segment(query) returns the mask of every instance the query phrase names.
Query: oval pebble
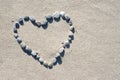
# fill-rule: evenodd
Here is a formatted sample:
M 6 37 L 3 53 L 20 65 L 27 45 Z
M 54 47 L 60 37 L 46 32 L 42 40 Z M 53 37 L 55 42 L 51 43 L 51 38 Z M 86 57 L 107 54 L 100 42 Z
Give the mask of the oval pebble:
M 41 26 L 41 22 L 36 22 L 36 24 L 39 28 Z
M 54 18 L 50 15 L 48 15 L 47 17 L 46 15 L 46 20 L 49 21 L 50 21 Z
M 13 29 L 14 34 L 15 33 L 17 33 L 17 28 L 15 26 Z
M 29 18 L 32 23 L 35 23 L 36 20 L 35 19 L 33 16 L 30 16 Z
M 55 21 L 59 21 L 60 19 L 60 15 L 59 14 L 55 14 L 54 17 L 54 18 Z
M 73 32 L 69 32 L 69 37 L 73 37 L 74 36 Z
M 72 20 L 69 21 L 69 22 L 70 27 L 71 26 L 73 25 Z
M 69 30 L 70 29 L 71 32 L 74 28 L 74 26 L 70 26 Z
M 19 37 L 17 37 L 17 42 L 20 43 L 22 42 L 22 39 Z
M 20 36 L 16 33 L 14 33 L 14 37 L 17 38 Z
M 60 54 L 64 52 L 64 48 L 62 48 L 64 47 L 60 48 L 59 52 Z
M 29 21 L 29 16 L 25 16 L 24 19 L 24 21 Z
M 45 66 L 49 66 L 48 65 L 47 61 L 43 61 L 43 65 Z
M 49 62 L 48 63 L 49 68 L 50 67 L 54 66 L 53 65 L 51 61 Z
M 26 46 L 25 51 L 30 55 L 32 51 L 28 46 Z
M 68 40 L 64 42 L 64 47 L 66 47 L 70 44 Z
M 56 58 L 52 58 L 52 64 L 55 64 L 57 60 Z
M 40 24 L 44 27 L 47 26 L 48 22 L 47 24 L 47 21 L 44 21 Z
M 22 18 L 19 18 L 18 23 L 19 21 L 19 24 L 23 25 L 24 23 Z
M 64 17 L 65 16 L 65 12 L 63 11 L 61 11 L 60 14 L 61 17 Z
M 24 42 L 23 42 L 21 43 L 20 44 L 21 48 L 24 49 L 26 48 L 26 46 Z
M 70 21 L 70 17 L 67 15 L 65 15 L 65 19 L 67 23 L 68 22 Z
M 39 62 L 42 63 L 43 63 L 44 59 L 43 61 L 43 58 L 39 58 Z
M 32 56 L 36 56 L 38 54 L 34 51 L 32 51 L 31 54 Z
M 18 29 L 20 27 L 18 22 L 15 22 L 15 27 Z

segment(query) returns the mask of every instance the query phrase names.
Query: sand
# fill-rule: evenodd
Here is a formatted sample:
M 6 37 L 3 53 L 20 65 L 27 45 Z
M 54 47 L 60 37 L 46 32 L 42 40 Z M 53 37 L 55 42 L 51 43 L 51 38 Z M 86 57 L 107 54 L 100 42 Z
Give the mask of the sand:
M 0 0 L 0 80 L 120 80 L 120 1 L 118 0 Z M 76 31 L 75 33 L 75 37 L 72 43 L 70 48 L 66 50 L 66 51 L 61 64 L 58 64 L 51 69 L 48 69 L 44 67 L 36 61 L 30 56 L 26 55 L 22 50 L 13 36 L 13 22 L 11 21 L 15 21 L 17 20 L 19 16 L 23 17 L 27 15 L 29 16 L 33 16 L 40 22 L 45 20 L 45 16 L 49 14 L 51 14 L 56 11 L 64 11 L 69 14 L 73 22 Z M 61 21 L 57 23 L 50 24 L 46 30 L 45 30 L 41 28 L 36 28 L 30 23 L 29 22 L 24 25 L 26 26 L 21 27 L 19 31 L 20 36 L 21 36 L 24 41 L 28 45 L 33 49 L 41 53 L 41 54 L 45 59 L 49 59 L 54 56 L 59 47 L 61 42 L 65 40 L 67 35 L 68 35 L 68 26 L 65 22 Z

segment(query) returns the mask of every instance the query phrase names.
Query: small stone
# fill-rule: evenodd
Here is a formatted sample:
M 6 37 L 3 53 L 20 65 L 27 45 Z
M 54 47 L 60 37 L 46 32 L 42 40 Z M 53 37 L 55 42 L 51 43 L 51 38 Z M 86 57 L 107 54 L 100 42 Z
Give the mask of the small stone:
M 38 54 L 34 51 L 32 51 L 31 54 L 32 56 L 36 56 Z
M 44 62 L 43 58 L 39 58 L 39 62 L 42 63 Z
M 60 48 L 59 52 L 60 54 L 64 52 L 64 48 L 62 48 L 64 47 Z
M 68 40 L 64 42 L 64 47 L 70 46 L 68 45 L 70 44 Z
M 61 17 L 65 16 L 65 12 L 63 11 L 61 11 L 60 14 Z
M 70 26 L 69 30 L 70 29 L 71 32 L 74 28 L 74 26 Z
M 58 59 L 54 58 L 52 60 L 52 64 L 55 64 L 57 60 Z
M 29 16 L 30 21 L 33 23 L 35 23 L 36 20 L 35 19 L 32 15 L 30 18 Z
M 20 27 L 18 22 L 15 22 L 15 27 L 18 29 Z
M 59 14 L 55 14 L 54 17 L 54 18 L 55 21 L 59 21 L 60 19 L 60 15 Z
M 53 65 L 51 61 L 49 62 L 48 63 L 49 68 L 50 67 L 54 66 Z
M 56 58 L 60 57 L 60 53 L 57 53 L 55 57 Z
M 69 32 L 69 37 L 73 37 L 74 36 L 73 32 Z
M 19 18 L 18 23 L 19 21 L 19 24 L 23 25 L 24 23 L 22 18 Z
M 24 21 L 29 21 L 29 16 L 25 16 L 24 19 Z
M 17 33 L 17 28 L 15 26 L 13 29 L 14 34 L 15 33 Z
M 36 22 L 36 24 L 39 28 L 41 26 L 41 22 Z
M 49 66 L 48 65 L 47 61 L 43 61 L 43 65 L 45 66 Z
M 50 21 L 54 18 L 50 15 L 48 15 L 47 17 L 46 15 L 46 20 L 49 21 Z
M 14 33 L 14 37 L 17 38 L 18 38 L 18 34 L 16 33 Z
M 73 25 L 72 20 L 69 21 L 69 22 L 70 27 L 71 26 Z
M 70 17 L 67 15 L 65 15 L 65 19 L 67 23 L 68 22 L 70 21 Z
M 29 55 L 30 55 L 32 51 L 27 45 L 25 49 L 26 51 Z
M 23 42 L 22 41 L 22 40 L 19 36 L 17 39 L 18 44 L 19 43 Z
M 44 21 L 40 24 L 44 27 L 47 26 L 48 22 L 47 24 L 47 21 Z
M 21 48 L 24 49 L 26 48 L 26 46 L 24 42 L 23 42 L 21 43 L 20 44 Z

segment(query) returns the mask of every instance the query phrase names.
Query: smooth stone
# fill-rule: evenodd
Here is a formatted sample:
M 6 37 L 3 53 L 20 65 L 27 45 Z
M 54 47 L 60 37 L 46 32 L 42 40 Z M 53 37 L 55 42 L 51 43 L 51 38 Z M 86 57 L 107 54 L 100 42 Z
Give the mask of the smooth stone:
M 24 21 L 29 21 L 29 16 L 25 16 L 24 19 Z
M 69 21 L 69 22 L 70 27 L 71 26 L 73 25 L 72 20 Z
M 47 61 L 43 61 L 43 65 L 45 66 L 49 66 L 48 65 Z
M 47 17 L 46 15 L 46 20 L 49 21 L 53 19 L 54 18 L 50 15 L 48 15 Z
M 31 54 L 32 51 L 27 45 L 25 49 L 28 54 Z
M 64 42 L 64 47 L 66 47 L 70 44 L 68 40 Z
M 46 27 L 48 23 L 46 22 L 48 21 L 44 21 L 40 24 L 44 27 L 45 25 Z
M 33 23 L 35 23 L 36 20 L 35 19 L 32 15 L 30 18 L 29 16 L 30 21 Z
M 39 62 L 42 63 L 44 62 L 43 58 L 39 58 Z
M 56 53 L 55 58 L 56 58 L 60 57 L 60 53 Z
M 18 44 L 19 43 L 23 42 L 22 41 L 22 40 L 19 36 L 17 39 Z
M 14 37 L 17 38 L 20 36 L 16 33 L 14 33 Z
M 32 51 L 31 54 L 32 56 L 36 56 L 38 54 L 34 51 Z
M 20 27 L 18 22 L 15 22 L 15 27 L 18 29 Z
M 74 26 L 70 26 L 69 30 L 70 29 L 71 32 L 74 28 Z
M 73 37 L 74 36 L 73 32 L 69 32 L 69 37 Z
M 64 47 L 60 48 L 59 52 L 60 54 L 64 52 L 64 48 L 62 48 Z
M 15 33 L 17 33 L 17 28 L 15 26 L 13 29 L 14 34 Z
M 22 18 L 19 18 L 18 23 L 19 21 L 19 24 L 23 25 L 24 23 Z
M 70 21 L 70 17 L 67 15 L 65 15 L 65 19 L 67 23 L 68 22 Z
M 54 66 L 53 65 L 51 61 L 49 62 L 48 63 L 49 68 L 50 67 Z
M 20 44 L 21 48 L 24 49 L 26 48 L 26 46 L 24 42 L 23 42 L 21 43 Z
M 61 11 L 60 14 L 61 17 L 65 16 L 65 12 L 63 11 Z
M 54 58 L 52 60 L 52 64 L 55 64 L 57 60 L 58 59 Z
M 36 22 L 36 24 L 39 28 L 41 26 L 41 22 Z
M 55 14 L 54 16 L 54 20 L 59 21 L 60 19 L 60 15 L 59 14 Z

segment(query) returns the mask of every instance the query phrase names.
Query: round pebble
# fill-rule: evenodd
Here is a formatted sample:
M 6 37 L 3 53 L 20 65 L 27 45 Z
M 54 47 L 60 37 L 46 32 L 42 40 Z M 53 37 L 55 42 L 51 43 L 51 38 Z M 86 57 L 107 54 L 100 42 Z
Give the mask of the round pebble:
M 43 61 L 43 65 L 45 66 L 49 66 L 48 65 L 47 61 Z
M 24 19 L 24 21 L 29 21 L 29 16 L 25 16 Z
M 18 22 L 15 22 L 15 27 L 18 29 L 20 27 Z
M 60 19 L 60 15 L 59 14 L 55 14 L 54 17 L 54 18 L 55 21 L 59 21 Z
M 69 21 L 69 22 L 70 27 L 71 26 L 73 25 L 72 20 Z
M 25 49 L 28 54 L 31 54 L 32 51 L 27 45 Z
M 49 68 L 50 67 L 54 66 L 53 65 L 51 61 L 49 62 L 48 63 Z
M 38 54 L 34 51 L 32 51 L 31 54 L 32 56 L 36 56 Z
M 69 30 L 70 29 L 71 32 L 74 28 L 74 26 L 70 26 Z
M 30 21 L 33 23 L 35 23 L 36 20 L 35 19 L 32 15 L 30 18 L 29 16 Z
M 52 64 L 55 64 L 57 60 L 58 59 L 54 58 L 52 60 Z
M 60 54 L 64 52 L 64 48 L 62 48 L 64 47 L 60 48 L 59 52 Z
M 17 37 L 17 42 L 20 43 L 22 42 L 22 39 L 19 37 Z
M 65 16 L 65 12 L 63 11 L 61 11 L 60 14 L 61 17 Z
M 54 18 L 50 15 L 48 15 L 47 17 L 46 15 L 46 20 L 49 21 L 50 21 Z
M 44 27 L 47 26 L 47 21 L 44 21 L 40 24 Z
M 68 40 L 64 42 L 64 47 L 66 47 L 70 44 Z
M 67 23 L 68 22 L 70 21 L 70 17 L 67 15 L 65 15 L 65 19 Z
M 43 58 L 39 58 L 39 62 L 42 63 L 43 63 L 44 59 L 43 61 Z
M 19 24 L 23 25 L 24 23 L 22 18 L 19 18 L 18 23 L 19 21 Z
M 41 26 L 41 22 L 36 22 L 36 24 L 39 28 Z
M 14 33 L 14 37 L 17 38 L 18 38 L 19 35 L 16 33 Z
M 21 43 L 20 44 L 21 48 L 24 49 L 26 48 L 26 46 L 24 42 L 23 42 Z
M 14 34 L 15 33 L 17 33 L 17 28 L 15 26 L 13 29 Z
M 73 37 L 74 36 L 73 32 L 69 32 L 69 37 Z

